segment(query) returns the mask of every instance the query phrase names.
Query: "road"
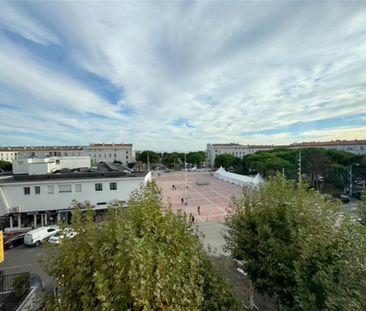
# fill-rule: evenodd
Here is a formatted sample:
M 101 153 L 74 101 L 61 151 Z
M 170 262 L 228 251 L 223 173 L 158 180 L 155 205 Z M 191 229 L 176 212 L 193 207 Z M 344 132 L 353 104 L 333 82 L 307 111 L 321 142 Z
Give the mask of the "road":
M 47 254 L 48 250 L 45 246 L 33 247 L 26 247 L 22 245 L 9 250 L 5 250 L 5 258 L 4 262 L 0 264 L 0 270 L 4 272 L 5 275 L 20 273 L 25 272 L 29 272 L 37 274 L 41 277 L 44 283 L 45 289 L 51 288 L 51 280 L 49 276 L 45 273 L 39 262 L 40 258 L 44 258 Z

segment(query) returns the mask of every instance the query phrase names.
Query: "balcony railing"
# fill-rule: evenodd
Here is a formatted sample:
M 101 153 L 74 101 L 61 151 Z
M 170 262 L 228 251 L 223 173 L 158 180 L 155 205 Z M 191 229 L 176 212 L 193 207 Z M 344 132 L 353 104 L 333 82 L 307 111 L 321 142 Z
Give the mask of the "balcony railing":
M 12 311 L 16 310 L 18 306 L 19 306 L 30 291 L 30 273 L 24 273 L 8 275 L 3 275 L 3 273 L 0 273 L 0 311 Z

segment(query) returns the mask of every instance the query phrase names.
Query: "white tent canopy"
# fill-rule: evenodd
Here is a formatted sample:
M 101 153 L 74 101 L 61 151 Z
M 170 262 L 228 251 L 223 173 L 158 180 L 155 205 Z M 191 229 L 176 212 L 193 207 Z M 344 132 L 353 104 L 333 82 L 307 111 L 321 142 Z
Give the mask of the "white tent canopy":
M 224 168 L 220 167 L 217 171 L 214 172 L 214 177 L 224 181 L 229 182 L 236 185 L 243 186 L 252 186 L 257 187 L 265 181 L 259 173 L 254 177 L 241 175 L 229 172 L 227 172 Z

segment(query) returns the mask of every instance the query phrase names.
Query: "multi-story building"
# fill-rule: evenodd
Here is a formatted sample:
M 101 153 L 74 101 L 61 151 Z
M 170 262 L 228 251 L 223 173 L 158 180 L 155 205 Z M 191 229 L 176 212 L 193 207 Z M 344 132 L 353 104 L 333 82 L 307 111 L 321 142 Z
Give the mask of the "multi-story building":
M 334 140 L 336 141 L 320 142 L 311 142 L 295 143 L 288 146 L 290 148 L 320 148 L 337 150 L 349 152 L 355 154 L 361 155 L 365 155 L 366 153 L 366 140 Z
M 363 155 L 366 154 L 366 140 L 335 140 L 337 141 L 321 142 L 310 142 L 296 143 L 289 145 L 244 145 L 232 143 L 228 144 L 207 144 L 207 157 L 208 165 L 210 166 L 214 165 L 215 157 L 222 154 L 231 154 L 238 158 L 242 158 L 246 155 L 255 153 L 259 151 L 270 150 L 276 148 L 320 148 L 337 150 L 349 152 L 355 154 Z
M 4 147 L 0 148 L 0 160 L 8 161 L 12 163 L 15 159 L 22 158 L 20 159 L 29 158 L 38 158 L 55 157 L 53 156 L 62 157 L 89 156 L 91 157 L 93 163 L 118 161 L 124 164 L 135 162 L 135 155 L 132 144 L 101 144 L 91 144 L 88 146 L 40 146 L 18 147 Z
M 32 158 L 27 165 L 19 168 L 18 173 L 10 176 L 0 176 L 0 214 L 5 222 L 5 231 L 12 231 L 23 230 L 56 223 L 60 221 L 69 222 L 71 214 L 72 201 L 76 200 L 80 202 L 89 201 L 95 206 L 96 213 L 102 214 L 107 208 L 109 203 L 117 201 L 128 201 L 130 193 L 151 179 L 150 172 L 132 172 L 119 163 L 98 163 L 96 167 L 91 167 L 89 157 L 64 159 L 56 157 L 34 162 Z M 77 161 L 83 167 L 77 167 Z M 90 164 L 85 167 L 86 162 Z
M 216 156 L 223 154 L 230 154 L 241 159 L 246 155 L 254 153 L 261 150 L 270 150 L 274 148 L 274 146 L 262 145 L 244 145 L 233 143 L 228 144 L 207 144 L 207 163 L 209 166 L 213 166 L 215 161 Z
M 18 158 L 20 148 L 16 147 L 0 147 L 0 160 L 1 160 L 13 163 L 11 162 L 14 162 L 12 161 Z
M 135 156 L 132 144 L 106 144 L 91 144 L 88 147 L 84 147 L 84 151 L 86 155 L 90 156 L 93 162 L 97 163 L 98 162 L 109 162 L 118 161 L 122 163 L 127 165 L 128 163 L 135 162 Z

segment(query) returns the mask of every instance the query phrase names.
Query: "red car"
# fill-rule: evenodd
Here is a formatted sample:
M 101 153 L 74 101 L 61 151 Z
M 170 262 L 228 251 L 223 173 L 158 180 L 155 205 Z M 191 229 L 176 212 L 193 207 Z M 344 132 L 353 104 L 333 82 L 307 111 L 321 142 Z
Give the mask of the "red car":
M 4 249 L 10 249 L 16 246 L 20 245 L 24 243 L 24 237 L 25 233 L 21 233 L 23 234 L 11 235 L 6 235 L 4 238 Z

